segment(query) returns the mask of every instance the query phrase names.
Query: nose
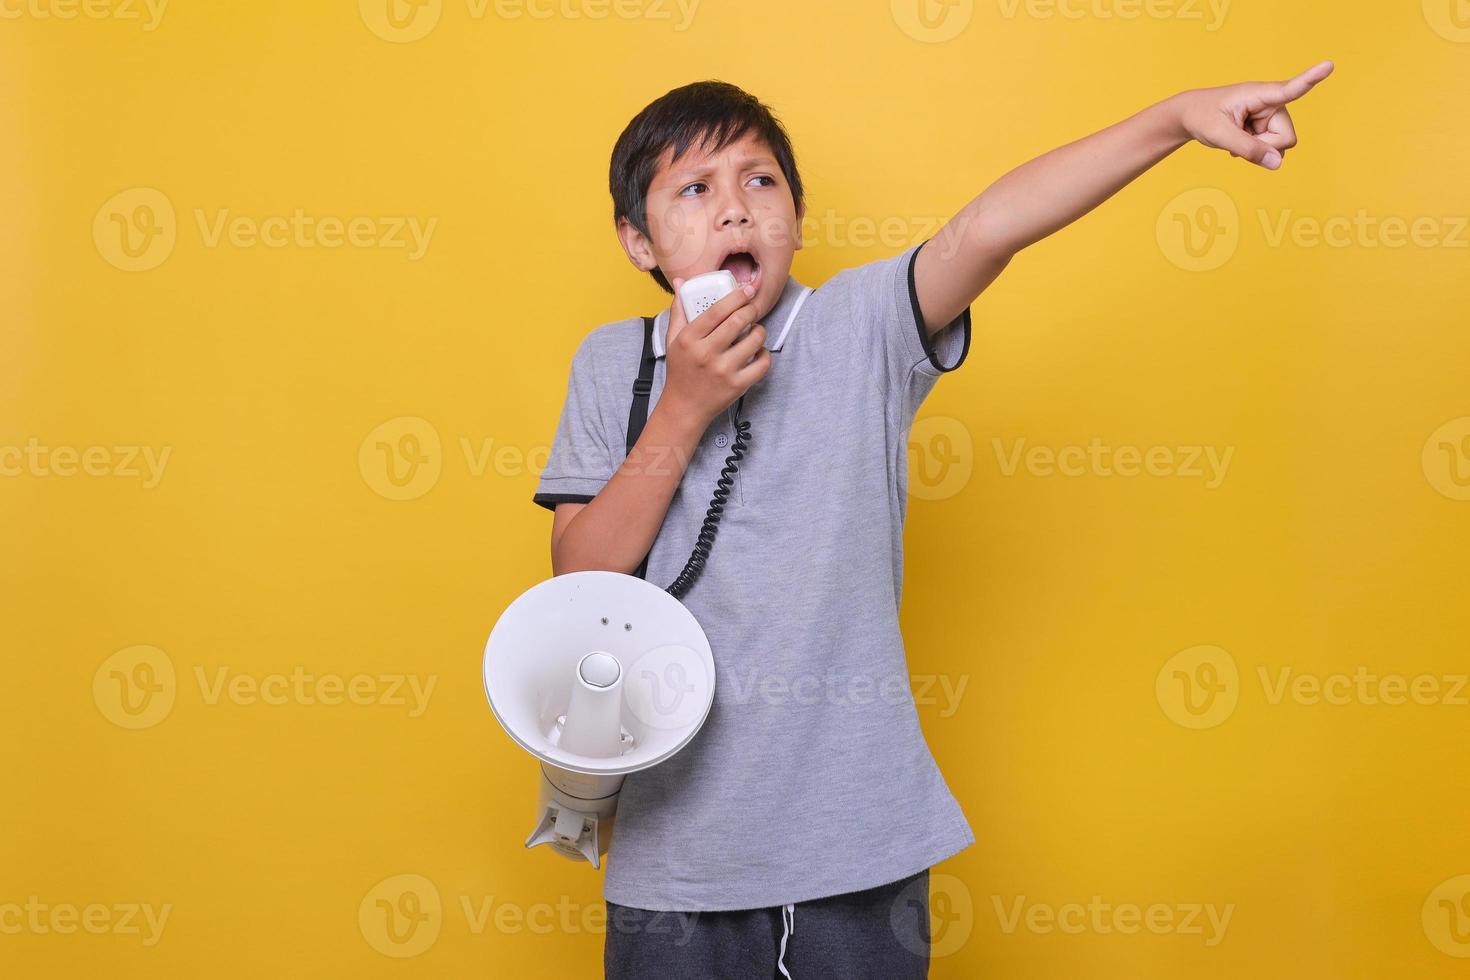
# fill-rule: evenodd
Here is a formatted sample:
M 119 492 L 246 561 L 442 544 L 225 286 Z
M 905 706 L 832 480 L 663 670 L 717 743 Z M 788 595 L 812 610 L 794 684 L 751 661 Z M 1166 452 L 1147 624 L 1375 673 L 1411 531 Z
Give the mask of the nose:
M 748 226 L 753 223 L 753 218 L 741 194 L 736 191 L 725 193 L 717 210 L 717 227 L 722 229 L 732 225 Z

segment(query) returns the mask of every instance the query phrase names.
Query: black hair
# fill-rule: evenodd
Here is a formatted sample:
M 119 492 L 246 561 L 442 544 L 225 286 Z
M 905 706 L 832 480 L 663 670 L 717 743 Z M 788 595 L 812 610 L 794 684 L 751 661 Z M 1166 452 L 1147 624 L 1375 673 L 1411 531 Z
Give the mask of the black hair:
M 694 142 L 714 153 L 753 131 L 771 150 L 789 186 L 797 212 L 803 204 L 803 190 L 791 142 L 781 122 L 766 105 L 737 86 L 718 80 L 706 80 L 675 88 L 646 106 L 632 119 L 617 140 L 611 157 L 609 184 L 614 206 L 614 222 L 626 217 L 645 237 L 649 237 L 646 195 L 664 151 L 673 147 L 673 159 L 678 160 Z M 657 265 L 650 274 L 667 293 L 674 291 Z

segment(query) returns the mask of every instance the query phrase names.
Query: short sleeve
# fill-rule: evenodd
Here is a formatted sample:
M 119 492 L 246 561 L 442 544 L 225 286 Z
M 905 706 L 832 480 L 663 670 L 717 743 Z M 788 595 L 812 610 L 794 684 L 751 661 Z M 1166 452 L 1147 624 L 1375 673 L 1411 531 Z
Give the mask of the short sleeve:
M 855 333 L 855 341 L 888 392 L 912 392 L 915 385 L 921 385 L 926 392 L 936 378 L 960 367 L 967 357 L 971 339 L 971 313 L 968 307 L 953 321 L 931 337 L 924 331 L 913 271 L 919 249 L 928 244 L 927 240 L 897 255 L 845 270 L 833 280 L 842 283 L 848 302 L 848 319 Z
M 593 499 L 617 470 L 601 414 L 594 367 L 594 355 L 589 336 L 574 353 L 564 404 L 547 463 L 540 476 L 532 502 L 553 511 L 558 503 L 573 502 L 584 503 Z

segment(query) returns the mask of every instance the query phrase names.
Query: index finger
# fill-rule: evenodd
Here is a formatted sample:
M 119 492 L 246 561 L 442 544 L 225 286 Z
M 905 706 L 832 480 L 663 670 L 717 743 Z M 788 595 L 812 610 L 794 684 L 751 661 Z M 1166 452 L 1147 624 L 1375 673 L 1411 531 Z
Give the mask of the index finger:
M 708 336 L 734 312 L 753 300 L 753 296 L 748 296 L 740 284 L 734 289 L 720 299 L 689 323 L 693 336 L 701 339 Z M 682 300 L 675 298 L 677 302 L 682 309 Z
M 1312 88 L 1330 75 L 1336 67 L 1332 61 L 1328 60 L 1319 63 L 1301 73 L 1297 76 L 1281 84 L 1280 88 L 1282 100 L 1286 102 L 1293 101 L 1300 98 L 1309 92 Z

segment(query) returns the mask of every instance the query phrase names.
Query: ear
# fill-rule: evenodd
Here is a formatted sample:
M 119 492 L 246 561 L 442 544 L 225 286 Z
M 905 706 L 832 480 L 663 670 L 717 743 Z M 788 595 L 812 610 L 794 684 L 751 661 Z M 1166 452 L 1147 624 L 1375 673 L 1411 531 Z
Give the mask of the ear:
M 804 200 L 802 204 L 797 210 L 796 215 L 796 228 L 794 238 L 794 249 L 800 251 L 803 246 L 803 225 L 806 208 Z
M 658 266 L 651 243 L 627 218 L 618 218 L 616 230 L 621 244 L 631 263 L 641 271 L 650 272 Z

